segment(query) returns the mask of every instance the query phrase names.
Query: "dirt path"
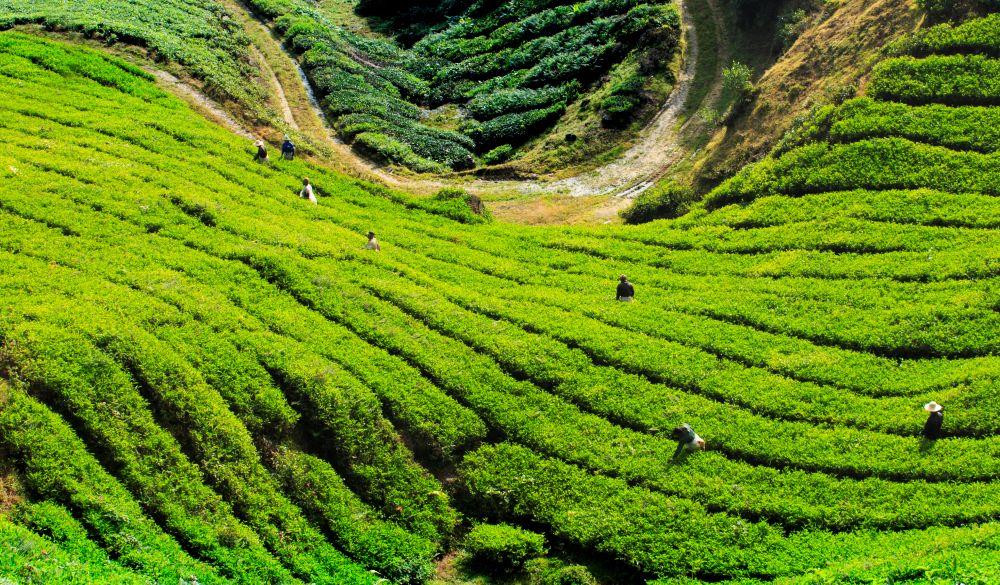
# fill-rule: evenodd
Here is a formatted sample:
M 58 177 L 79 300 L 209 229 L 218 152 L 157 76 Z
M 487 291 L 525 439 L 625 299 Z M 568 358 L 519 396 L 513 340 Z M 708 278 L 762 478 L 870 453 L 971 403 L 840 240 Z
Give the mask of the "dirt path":
M 170 73 L 150 67 L 142 67 L 149 73 L 156 77 L 161 86 L 190 104 L 194 109 L 220 125 L 239 135 L 252 140 L 254 135 L 214 101 L 203 94 L 200 90 L 178 78 Z
M 265 56 L 256 45 L 251 45 L 252 51 L 254 58 L 261 64 L 261 71 L 264 76 L 264 80 L 268 85 L 270 89 L 270 95 L 274 96 L 278 103 L 282 117 L 288 125 L 296 130 L 300 129 L 291 108 L 283 86 L 280 82 Z

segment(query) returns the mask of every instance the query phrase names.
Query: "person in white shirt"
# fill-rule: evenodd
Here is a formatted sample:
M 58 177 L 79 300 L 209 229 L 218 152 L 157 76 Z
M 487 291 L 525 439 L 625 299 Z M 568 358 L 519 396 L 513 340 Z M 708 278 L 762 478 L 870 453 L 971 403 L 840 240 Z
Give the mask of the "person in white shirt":
M 300 193 L 300 197 L 306 198 L 315 205 L 319 203 L 318 202 L 315 196 L 313 187 L 310 182 L 308 178 L 303 178 L 303 188 Z
M 368 237 L 368 241 L 364 248 L 380 252 L 380 246 L 378 240 L 377 240 L 373 231 L 369 231 L 367 235 Z

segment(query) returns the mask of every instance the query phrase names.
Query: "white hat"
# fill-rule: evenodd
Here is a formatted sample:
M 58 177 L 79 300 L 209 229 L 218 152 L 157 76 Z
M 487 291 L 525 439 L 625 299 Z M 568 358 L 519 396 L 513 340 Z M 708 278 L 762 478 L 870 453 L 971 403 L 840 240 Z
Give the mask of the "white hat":
M 931 401 L 924 405 L 924 410 L 930 412 L 940 412 L 943 408 L 941 405 L 933 401 Z

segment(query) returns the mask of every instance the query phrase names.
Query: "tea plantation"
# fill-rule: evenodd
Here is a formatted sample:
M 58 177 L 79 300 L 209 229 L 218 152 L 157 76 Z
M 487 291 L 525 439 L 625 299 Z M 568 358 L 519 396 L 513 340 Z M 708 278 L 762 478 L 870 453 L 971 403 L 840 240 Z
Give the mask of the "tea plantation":
M 1000 17 L 931 29 L 874 69 L 866 96 L 820 110 L 771 157 L 742 171 L 680 219 L 631 227 L 529 228 L 488 222 L 454 201 L 419 199 L 297 160 L 258 164 L 247 141 L 205 121 L 135 66 L 93 51 L 17 33 L 0 33 L 0 488 L 0 583 L 431 583 L 440 562 L 462 548 L 484 551 L 490 583 L 563 583 L 616 583 L 893 583 L 1000 583 L 1000 289 L 998 116 Z M 707 441 L 707 450 L 674 458 L 673 428 L 686 423 Z M 943 438 L 923 441 L 924 403 L 944 404 Z M 636 303 L 616 303 L 613 288 L 623 272 L 636 284 Z M 504 112 L 505 92 L 474 98 L 485 113 Z M 318 206 L 298 196 L 304 176 L 317 188 Z M 287 20 L 286 33 L 314 34 L 308 22 Z M 495 574 L 505 562 L 528 567 L 514 578 Z M 447 48 L 432 35 L 416 45 L 431 53 Z M 381 253 L 363 248 L 369 229 L 381 239 Z
M 573 5 L 545 0 L 518 3 L 466 2 L 450 4 L 451 16 L 440 14 L 421 25 L 419 41 L 410 48 L 379 38 L 366 37 L 335 24 L 314 0 L 247 0 L 247 8 L 270 25 L 289 51 L 298 56 L 325 111 L 343 139 L 371 158 L 420 172 L 441 172 L 475 167 L 477 155 L 484 155 L 482 162 L 500 162 L 517 146 L 554 124 L 579 94 L 609 84 L 608 116 L 627 119 L 638 106 L 646 75 L 667 70 L 680 46 L 680 18 L 676 7 L 662 0 L 591 0 Z M 55 31 L 77 31 L 107 43 L 126 42 L 148 47 L 156 59 L 178 61 L 207 83 L 209 91 L 224 99 L 234 99 L 253 110 L 263 98 L 253 80 L 246 34 L 215 0 L 108 2 L 92 0 L 0 0 L 0 29 L 36 23 Z M 427 110 L 449 104 L 469 110 L 443 127 L 426 122 Z M 361 2 L 360 10 L 384 16 L 397 13 L 398 5 Z M 600 78 L 629 57 L 633 60 L 615 84 Z

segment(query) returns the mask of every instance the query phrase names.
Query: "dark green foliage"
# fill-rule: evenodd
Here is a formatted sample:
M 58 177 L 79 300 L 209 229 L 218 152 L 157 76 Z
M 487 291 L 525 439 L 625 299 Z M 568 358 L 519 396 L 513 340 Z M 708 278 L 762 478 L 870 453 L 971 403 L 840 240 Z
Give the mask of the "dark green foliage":
M 642 192 L 629 207 L 621 211 L 620 215 L 626 224 L 641 224 L 657 219 L 674 218 L 684 214 L 695 200 L 695 194 L 690 188 L 670 182 L 662 182 Z
M 469 102 L 467 107 L 472 115 L 479 120 L 487 120 L 505 114 L 549 106 L 558 101 L 570 101 L 576 96 L 580 88 L 579 82 L 573 81 L 564 86 L 535 89 L 511 89 L 478 95 Z
M 636 74 L 634 74 L 624 80 L 612 86 L 609 95 L 603 99 L 600 105 L 602 117 L 602 123 L 608 126 L 616 126 L 628 121 L 634 112 L 644 101 L 641 94 L 644 84 L 644 79 Z
M 447 170 L 444 166 L 429 159 L 421 157 L 407 144 L 383 134 L 371 131 L 360 132 L 355 137 L 354 144 L 363 152 L 374 158 L 390 163 L 398 164 L 418 172 L 432 173 L 443 172 Z
M 466 133 L 475 140 L 480 149 L 490 149 L 502 144 L 519 143 L 528 139 L 537 131 L 555 121 L 565 111 L 566 105 L 563 101 L 551 106 L 524 112 L 506 114 L 479 124 L 474 124 L 467 129 Z
M 464 547 L 474 561 L 482 566 L 494 571 L 502 572 L 520 570 L 530 560 L 544 554 L 544 536 L 527 530 L 504 524 L 495 525 L 489 524 L 480 524 L 473 527 L 464 540 Z

